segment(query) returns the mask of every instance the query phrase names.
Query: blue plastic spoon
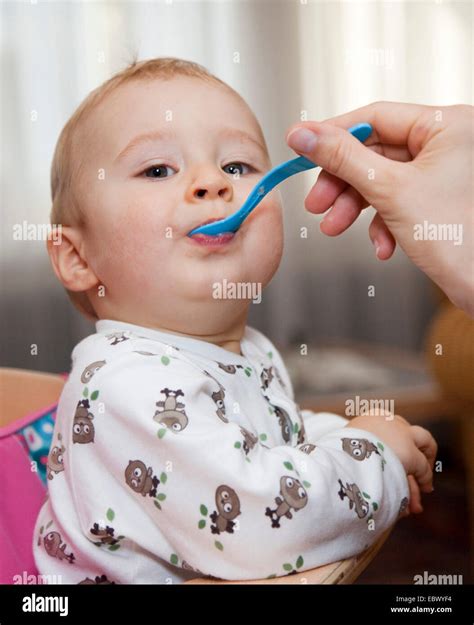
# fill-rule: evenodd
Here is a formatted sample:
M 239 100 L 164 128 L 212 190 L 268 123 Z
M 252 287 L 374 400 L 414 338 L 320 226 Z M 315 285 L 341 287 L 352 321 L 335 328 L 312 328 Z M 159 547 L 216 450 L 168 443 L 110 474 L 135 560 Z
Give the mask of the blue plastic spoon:
M 228 232 L 236 232 L 244 221 L 252 211 L 269 192 L 277 185 L 289 177 L 296 174 L 319 166 L 305 157 L 301 156 L 285 162 L 275 167 L 266 174 L 253 189 L 242 206 L 233 214 L 223 219 L 196 228 L 189 232 L 188 237 L 199 233 L 209 235 L 216 235 Z M 347 130 L 360 141 L 363 142 L 369 137 L 372 132 L 372 126 L 368 123 L 360 123 Z

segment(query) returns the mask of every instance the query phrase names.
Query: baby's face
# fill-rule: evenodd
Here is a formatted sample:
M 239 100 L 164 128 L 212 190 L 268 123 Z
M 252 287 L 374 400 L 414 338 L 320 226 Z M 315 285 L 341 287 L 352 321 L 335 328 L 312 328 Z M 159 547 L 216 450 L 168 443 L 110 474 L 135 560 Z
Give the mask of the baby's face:
M 84 163 L 80 178 L 83 208 L 86 214 L 85 247 L 88 262 L 105 290 L 105 316 L 134 319 L 139 308 L 141 321 L 149 321 L 178 331 L 184 321 L 191 322 L 194 311 L 198 315 L 212 303 L 220 305 L 213 297 L 213 283 L 224 281 L 260 283 L 264 288 L 277 269 L 282 254 L 282 221 L 279 194 L 275 191 L 267 195 L 228 242 L 210 245 L 200 237 L 190 238 L 187 233 L 204 222 L 226 217 L 238 209 L 256 183 L 271 166 L 257 122 L 245 104 L 225 87 L 196 78 L 180 76 L 167 81 L 159 79 L 131 82 L 117 89 L 94 111 L 81 136 L 81 147 Z

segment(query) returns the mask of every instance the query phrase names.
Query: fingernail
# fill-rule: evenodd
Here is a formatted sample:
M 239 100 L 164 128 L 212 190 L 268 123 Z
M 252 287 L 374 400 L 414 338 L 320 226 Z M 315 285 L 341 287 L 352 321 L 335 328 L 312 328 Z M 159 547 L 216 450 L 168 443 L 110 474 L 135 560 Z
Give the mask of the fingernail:
M 381 247 L 376 238 L 374 241 L 375 251 L 376 257 L 380 259 L 379 254 Z
M 313 150 L 316 145 L 317 141 L 317 135 L 309 129 L 305 128 L 297 128 L 291 132 L 287 137 L 287 142 L 290 147 L 297 152 L 309 153 Z

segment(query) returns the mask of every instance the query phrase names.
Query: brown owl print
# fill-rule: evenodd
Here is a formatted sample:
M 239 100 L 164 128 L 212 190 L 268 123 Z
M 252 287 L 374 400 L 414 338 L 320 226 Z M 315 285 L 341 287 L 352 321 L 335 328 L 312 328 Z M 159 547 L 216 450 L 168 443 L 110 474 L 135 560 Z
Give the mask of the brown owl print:
M 300 428 L 298 432 L 297 441 L 297 445 L 299 445 L 305 442 L 306 434 L 306 432 L 303 418 L 302 417 L 300 412 L 298 411 L 300 419 Z
M 146 496 L 155 497 L 158 485 L 160 481 L 157 476 L 153 475 L 153 471 L 152 467 L 147 467 L 141 460 L 130 460 L 125 471 L 125 481 L 130 488 L 144 497 Z
M 229 374 L 235 374 L 237 371 L 237 369 L 243 369 L 243 365 L 226 365 L 222 363 L 216 361 L 220 369 L 224 371 Z
M 217 407 L 216 413 L 219 418 L 224 422 L 228 423 L 228 419 L 226 416 L 226 410 L 224 401 L 225 397 L 225 393 L 223 388 L 220 388 L 219 391 L 213 392 L 211 396 Z
M 109 581 L 106 575 L 104 574 L 98 576 L 97 575 L 93 581 L 91 578 L 87 577 L 85 579 L 78 583 L 78 585 L 102 585 L 115 584 L 115 582 L 111 581 Z
M 258 437 L 254 434 L 245 428 L 240 425 L 240 430 L 243 436 L 243 442 L 242 446 L 246 455 L 248 455 L 249 451 L 253 448 L 258 441 Z
M 407 497 L 403 497 L 402 501 L 401 499 L 398 515 L 399 516 L 403 515 L 406 511 L 408 507 L 409 501 Z
M 81 375 L 81 382 L 85 384 L 89 383 L 93 376 L 98 371 L 107 363 L 104 359 L 100 361 L 96 361 L 88 365 L 83 371 Z
M 282 476 L 280 479 L 280 496 L 275 497 L 276 508 L 271 510 L 270 506 L 266 508 L 265 515 L 270 517 L 272 521 L 272 527 L 276 528 L 280 528 L 280 518 L 285 517 L 292 519 L 292 509 L 296 512 L 306 506 L 308 499 L 306 491 L 298 480 L 290 476 Z
M 159 391 L 165 395 L 165 400 L 156 402 L 157 409 L 154 415 L 153 419 L 159 423 L 161 423 L 171 431 L 175 433 L 181 432 L 188 425 L 188 418 L 184 410 L 185 406 L 184 403 L 178 401 L 178 397 L 184 397 L 184 392 L 180 389 L 175 391 L 165 388 Z
M 235 524 L 234 519 L 241 514 L 240 505 L 240 501 L 235 491 L 227 485 L 221 485 L 216 489 L 215 499 L 217 510 L 211 513 L 210 517 L 213 522 L 210 527 L 212 534 L 218 534 L 224 532 L 233 533 Z
M 287 411 L 282 408 L 271 403 L 267 395 L 263 395 L 269 404 L 273 409 L 278 420 L 279 425 L 281 430 L 282 437 L 285 443 L 289 443 L 291 441 L 292 435 L 293 424 L 289 415 Z
M 269 386 L 274 377 L 273 367 L 272 366 L 268 368 L 263 368 L 260 376 L 261 386 L 262 390 L 265 391 Z
M 352 510 L 353 508 L 358 517 L 362 519 L 369 513 L 369 503 L 364 498 L 357 484 L 350 484 L 346 482 L 346 486 L 345 487 L 340 479 L 338 480 L 340 487 L 338 493 L 341 500 L 347 497 L 349 502 L 349 509 Z
M 106 335 L 106 337 L 110 342 L 111 340 L 110 345 L 116 345 L 120 343 L 130 339 L 130 333 L 128 332 L 115 332 L 110 334 Z
M 197 568 L 193 567 L 184 560 L 183 559 L 181 566 L 182 568 L 186 570 L 195 572 L 199 575 L 201 576 L 205 576 L 205 574 Z
M 95 431 L 93 421 L 94 417 L 90 410 L 89 400 L 85 399 L 79 401 L 75 412 L 73 424 L 73 443 L 87 444 L 88 443 L 94 442 Z
M 62 540 L 60 533 L 56 531 L 50 531 L 43 539 L 43 543 L 46 551 L 48 555 L 54 558 L 61 560 L 68 560 L 68 562 L 72 564 L 76 558 L 72 552 L 68 554 L 66 552 L 67 545 Z
M 309 454 L 316 449 L 316 445 L 310 443 L 306 443 L 302 445 L 297 448 L 304 453 Z
M 366 439 L 360 439 L 342 438 L 342 446 L 343 450 L 356 460 L 361 461 L 365 459 L 370 457 L 372 453 L 380 454 L 377 448 L 373 443 Z
M 62 438 L 61 434 L 58 434 L 58 445 L 52 447 L 48 455 L 47 464 L 47 476 L 48 480 L 52 480 L 55 474 L 64 471 L 64 454 L 66 450 L 64 446 L 61 442 Z
M 88 531 L 94 536 L 97 537 L 99 545 L 115 545 L 120 541 L 114 537 L 114 529 L 108 525 L 104 527 L 100 527 L 98 523 L 94 523 L 92 528 Z

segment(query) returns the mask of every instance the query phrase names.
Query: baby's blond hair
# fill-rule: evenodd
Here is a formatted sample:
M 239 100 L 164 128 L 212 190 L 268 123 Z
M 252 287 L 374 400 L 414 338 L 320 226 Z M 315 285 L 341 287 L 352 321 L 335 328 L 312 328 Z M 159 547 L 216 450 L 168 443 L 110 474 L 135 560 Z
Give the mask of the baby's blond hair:
M 84 122 L 92 111 L 112 92 L 125 83 L 135 80 L 148 80 L 158 78 L 166 80 L 178 76 L 188 76 L 216 82 L 226 87 L 241 99 L 240 95 L 224 82 L 212 74 L 204 67 L 196 63 L 176 58 L 161 57 L 142 61 L 135 60 L 123 70 L 117 73 L 89 94 L 74 112 L 62 130 L 55 148 L 51 169 L 51 185 L 52 207 L 50 217 L 51 224 L 69 226 L 84 226 L 85 220 L 77 193 L 77 186 L 72 183 L 78 179 L 80 167 L 74 146 L 74 139 L 78 129 Z M 71 300 L 78 310 L 94 321 L 99 319 L 86 293 L 66 290 Z

